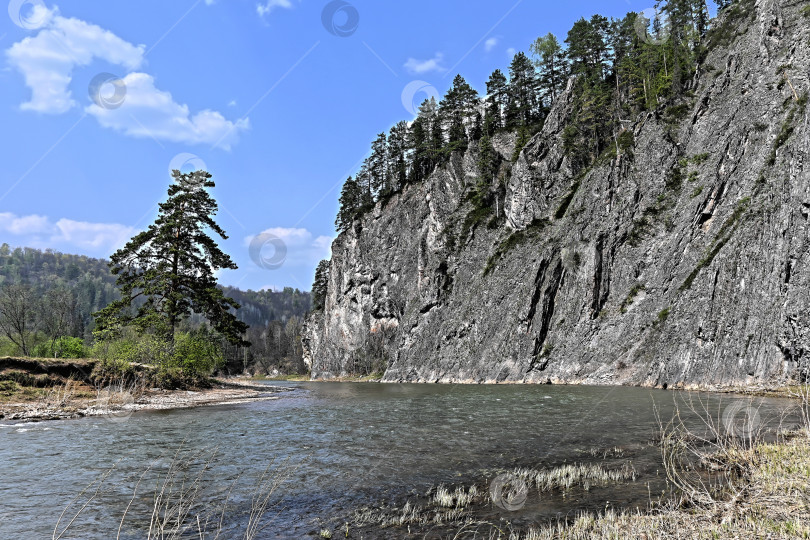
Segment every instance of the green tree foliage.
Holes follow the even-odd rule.
[[[371,154],[367,159],[366,169],[368,176],[368,195],[369,199],[375,199],[381,194],[388,191],[388,187],[386,181],[388,160],[387,159],[387,137],[385,133],[379,133],[372,144]]]
[[[226,297],[216,283],[214,272],[220,269],[233,269],[237,268],[228,255],[221,251],[213,238],[206,232],[210,230],[227,240],[226,232],[213,220],[218,206],[207,190],[215,185],[209,173],[202,171],[184,174],[176,170],[172,173],[174,183],[169,187],[167,200],[159,205],[159,215],[155,222],[112,255],[110,265],[122,293],[121,299],[114,301],[96,314],[98,329],[103,332],[131,324],[143,332],[152,331],[167,341],[172,341],[179,324],[193,312],[204,315],[216,331],[232,343],[241,344],[247,325],[237,319],[232,311],[240,307],[233,299]],[[143,303],[135,307],[135,300],[143,298]]]
[[[575,170],[586,168],[611,147],[618,148],[618,139],[627,127],[622,121],[687,96],[694,82],[697,68],[705,55],[707,37],[712,26],[705,0],[661,0],[656,7],[658,15],[651,20],[632,12],[619,19],[610,19],[600,15],[578,19],[565,37],[565,49],[552,33],[539,38],[530,47],[532,59],[522,52],[516,54],[509,66],[508,77],[497,68],[486,81],[486,96],[480,100],[475,90],[458,74],[440,103],[433,98],[424,101],[411,124],[399,123],[389,132],[384,153],[382,137],[376,138],[369,158],[354,179],[349,178],[341,196],[337,230],[343,231],[389,193],[401,189],[406,182],[418,182],[428,177],[435,168],[444,166],[452,154],[470,149],[478,150],[479,170],[491,171],[494,162],[491,136],[505,129],[516,135],[515,159],[534,133],[540,130],[548,110],[563,90],[570,84],[573,115],[565,126],[563,136],[564,146]],[[388,163],[385,181],[375,190],[375,165],[384,154]],[[722,12],[729,6],[730,0],[715,0]],[[364,196],[359,196],[356,182]]]
[[[538,72],[538,85],[547,105],[551,105],[559,93],[567,75],[567,66],[565,62],[565,54],[554,34],[550,33],[545,36],[539,38],[531,45],[530,50],[536,58],[534,62]]]
[[[493,147],[490,132],[490,126],[493,121],[488,111],[484,121],[483,134],[479,142],[478,166],[480,177],[487,182],[493,182],[497,176],[498,171],[500,167],[501,157]]]
[[[411,161],[410,172],[408,176],[410,182],[418,182],[425,178],[430,172],[430,160],[428,148],[428,143],[430,126],[429,119],[420,115],[413,122],[409,131],[408,143],[411,151]]]
[[[510,77],[505,116],[505,124],[508,129],[516,129],[531,126],[540,119],[541,113],[538,91],[540,87],[534,66],[524,52],[518,52],[514,57],[509,69]]]
[[[503,120],[506,108],[508,91],[508,82],[506,76],[502,73],[500,69],[496,69],[491,75],[486,84],[487,88],[486,111],[489,115],[491,119],[490,126],[491,130],[490,135],[505,126]]]
[[[358,182],[351,177],[349,177],[343,186],[339,201],[340,206],[336,220],[336,229],[341,232],[347,230],[355,219],[363,212],[363,189]]]
[[[474,128],[476,112],[478,101],[478,93],[464,79],[460,74],[454,78],[452,86],[439,105],[439,120],[442,127],[443,133],[447,133],[447,146],[444,153],[449,153],[466,150]]]
[[[324,309],[328,286],[329,276],[329,260],[321,260],[317,266],[315,273],[314,281],[312,287],[312,293],[313,311],[318,311]]]
[[[407,122],[401,121],[391,128],[388,137],[386,182],[385,193],[389,194],[397,192],[401,190],[407,182],[408,168],[407,157],[408,149],[408,127]]]

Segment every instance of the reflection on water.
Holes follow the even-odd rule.
[[[567,462],[594,460],[591,449],[621,448],[640,475],[632,487],[609,493],[613,505],[642,505],[663,486],[656,448],[648,444],[657,431],[653,400],[664,418],[672,415],[674,393],[657,390],[617,387],[417,385],[332,383],[273,383],[298,388],[277,400],[201,409],[137,413],[124,422],[111,422],[99,418],[31,424],[0,424],[0,538],[50,538],[60,513],[84,487],[115,465],[103,491],[72,528],[74,538],[111,538],[141,474],[152,463],[130,515],[130,525],[122,537],[143,537],[138,521],[147,517],[155,482],[178,448],[216,447],[217,453],[206,476],[212,481],[204,496],[219,501],[235,482],[225,528],[233,533],[245,524],[250,508],[250,490],[269,461],[284,462],[291,478],[279,492],[262,538],[299,538],[318,531],[324,522],[369,502],[397,502],[440,483],[480,482],[514,466],[546,467]],[[579,502],[547,500],[531,517],[571,513]],[[759,413],[763,420],[776,417],[776,410],[788,403],[767,399]],[[721,411],[740,398],[710,396],[712,410]]]

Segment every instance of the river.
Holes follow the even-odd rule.
[[[287,480],[274,492],[258,538],[304,538],[326,528],[337,530],[352,510],[366,504],[398,504],[439,484],[481,483],[514,466],[548,467],[567,462],[593,461],[595,455],[618,447],[621,460],[631,461],[638,479],[610,489],[594,490],[585,499],[549,500],[506,517],[527,520],[572,514],[583,508],[642,506],[666,489],[658,451],[651,443],[658,431],[653,402],[664,419],[672,417],[674,399],[682,399],[683,393],[626,387],[479,385],[427,385],[355,383],[271,383],[292,388],[278,399],[196,409],[137,413],[125,418],[95,418],[22,424],[0,423],[0,539],[50,538],[61,513],[85,487],[108,471],[104,485],[62,538],[113,539],[139,479],[143,475],[120,538],[144,538],[156,483],[165,473],[178,449],[182,455],[202,448],[190,471],[209,460],[199,497],[210,510],[227,496],[230,504],[223,520],[224,538],[236,537],[249,519],[252,487],[270,462],[275,459],[271,474]],[[749,403],[737,397],[702,394],[718,417],[736,404]],[[761,422],[775,422],[786,401],[756,400]],[[95,487],[75,501],[80,504],[95,492]],[[75,511],[64,514],[63,525],[71,519]]]

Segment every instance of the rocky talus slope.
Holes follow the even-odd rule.
[[[571,113],[571,88],[557,100],[543,128],[522,151],[517,161],[503,166],[503,197],[488,215],[476,214],[468,197],[478,180],[475,151],[455,156],[449,164],[375,208],[334,241],[326,308],[310,317],[305,328],[305,355],[315,378],[337,377],[373,357],[385,359],[384,381],[457,382],[545,382],[687,386],[777,383],[806,375],[810,361],[810,133],[806,95],[810,87],[810,18],[800,12],[807,1],[755,0],[746,16],[734,22],[723,43],[714,45],[699,72],[693,97],[627,121],[623,149],[604,156],[584,174],[574,175],[563,150],[562,132]],[[510,162],[514,137],[501,136],[495,148]]]

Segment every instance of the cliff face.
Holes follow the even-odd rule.
[[[503,169],[505,194],[489,216],[476,216],[467,197],[477,180],[476,154],[471,151],[377,207],[334,241],[326,308],[309,319],[305,331],[305,356],[316,379],[339,375],[375,357],[386,359],[385,381],[458,382],[571,382],[604,384],[697,385],[783,381],[806,373],[810,357],[810,202],[808,106],[796,98],[810,89],[810,19],[799,13],[806,1],[757,0],[749,18],[734,23],[738,34],[730,45],[713,47],[701,71],[693,100],[628,121],[620,150],[575,179],[563,150],[561,135],[571,110],[571,88],[557,101],[542,131],[532,138],[510,170]],[[509,161],[513,138],[502,136],[494,146]]]

